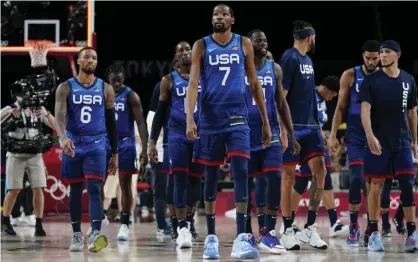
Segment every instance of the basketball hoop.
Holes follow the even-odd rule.
[[[51,45],[52,47],[53,42],[48,40],[31,40],[25,42],[25,46],[33,47],[29,50],[29,52],[31,60],[31,67],[35,68],[38,67],[42,67],[47,66],[47,57],[48,49]]]

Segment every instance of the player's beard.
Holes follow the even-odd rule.
[[[213,27],[214,32],[217,33],[223,33],[227,31],[230,27],[226,27],[225,25],[222,25],[222,27],[216,27],[216,24],[214,24]]]
[[[81,68],[82,72],[88,75],[91,75],[95,73],[95,69],[93,69]]]
[[[309,49],[310,47],[310,51],[312,54],[315,53],[315,46],[316,48],[315,43],[313,40],[310,44]]]
[[[395,61],[393,61],[393,62],[386,65],[385,65],[382,64],[382,66],[381,64],[382,68],[389,67],[393,65]]]
[[[375,66],[372,68],[371,69],[365,65],[366,71],[369,73],[371,73],[375,71],[377,67],[378,66]]]
[[[254,55],[259,58],[262,58],[266,56],[268,52],[268,50],[269,49],[265,48],[266,52],[264,53],[263,54],[262,49],[254,49]]]

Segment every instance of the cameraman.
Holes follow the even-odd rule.
[[[16,153],[8,151],[6,163],[6,180],[8,191],[4,200],[3,211],[1,225],[2,232],[8,235],[17,235],[10,222],[10,218],[11,212],[20,191],[23,187],[23,178],[26,171],[32,187],[33,193],[33,204],[35,212],[36,221],[35,230],[35,236],[47,236],[42,226],[42,220],[44,208],[44,201],[43,188],[46,187],[46,178],[44,162],[41,153]],[[1,110],[1,119],[2,121],[12,114],[15,122],[19,122],[17,128],[8,132],[8,136],[16,140],[35,140],[39,133],[39,128],[33,128],[32,124],[40,121],[51,128],[55,129],[55,117],[43,107],[37,108],[21,108],[20,104],[21,98],[17,96],[17,102],[10,106],[7,106]]]

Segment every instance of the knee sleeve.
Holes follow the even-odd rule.
[[[247,203],[248,199],[248,159],[243,157],[237,156],[232,156],[231,159],[231,169],[234,179],[234,197],[235,203]]]
[[[187,206],[192,207],[199,201],[200,195],[200,178],[198,177],[190,176],[189,174],[188,178],[187,197]]]
[[[103,204],[101,196],[102,184],[103,183],[101,180],[93,179],[87,179],[86,181],[87,187],[87,191],[89,198],[89,211],[90,219],[92,223],[92,228],[95,229],[100,230],[101,221],[98,225],[95,221],[100,221],[102,220],[103,208]]]
[[[209,202],[213,202],[216,201],[217,191],[217,185],[219,177],[219,167],[207,166],[205,168],[205,173],[204,194],[204,200]]]
[[[361,165],[354,165],[350,166],[350,178],[349,199],[349,203],[354,205],[362,203],[361,202],[361,190],[363,183],[362,172],[363,174],[363,166]]]
[[[166,189],[167,195],[167,204],[169,204],[173,205],[174,203],[173,199],[174,193],[174,176],[172,175],[168,175],[167,190]]]
[[[277,211],[278,210],[280,206],[281,194],[281,172],[279,171],[271,171],[266,173],[266,175],[268,183],[267,196],[267,206],[269,210]]]
[[[397,178],[399,182],[399,186],[401,191],[401,199],[403,207],[410,207],[415,206],[414,194],[413,189],[413,180],[411,175],[398,175]]]
[[[306,189],[310,180],[311,180],[311,177],[305,176],[295,176],[295,182],[293,188],[298,194],[302,195]]]
[[[188,181],[188,174],[185,172],[173,172],[174,180],[174,202],[175,208],[185,208],[186,206],[187,197]]]
[[[331,172],[330,168],[327,168],[327,173],[325,179],[324,190],[333,190],[332,178],[331,177]]]
[[[381,194],[381,208],[389,208],[390,204],[390,195],[392,183],[392,179],[386,179],[384,184],[383,187]]]
[[[87,187],[87,191],[89,198],[90,199],[94,198],[95,199],[97,198],[101,200],[101,196],[102,186],[103,182],[99,180],[95,179],[87,179],[86,181]]]
[[[255,199],[256,207],[259,208],[265,207],[267,204],[267,179],[265,175],[262,175],[256,178],[255,187]]]
[[[251,190],[249,190],[249,193],[247,207],[247,213],[250,217],[252,213],[252,197]]]
[[[153,165],[152,179],[153,191],[153,192],[155,199],[155,201],[160,200],[161,200],[165,201],[167,197],[167,191],[166,193],[167,183],[167,174],[163,173],[160,173],[161,163]]]

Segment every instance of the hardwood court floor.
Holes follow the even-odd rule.
[[[44,226],[48,236],[44,238],[33,238],[34,229],[30,227],[14,227],[18,235],[14,237],[1,235],[1,261],[14,262],[26,262],[30,261],[43,262],[121,262],[162,261],[167,262],[176,261],[180,262],[203,261],[202,256],[203,243],[206,230],[204,218],[199,217],[196,222],[198,231],[201,235],[201,239],[195,242],[193,248],[188,250],[176,250],[175,243],[168,238],[164,239],[156,239],[156,223],[146,224],[136,224],[131,227],[130,241],[126,243],[118,243],[115,238],[120,225],[112,223],[102,231],[108,235],[109,241],[109,246],[98,254],[91,253],[86,250],[82,253],[70,253],[68,249],[71,239],[71,225],[62,219],[47,219]],[[392,227],[393,237],[384,239],[385,253],[369,252],[364,248],[350,248],[345,243],[345,239],[329,239],[328,223],[328,217],[318,217],[319,227],[323,238],[329,245],[328,251],[316,250],[304,244],[300,251],[289,251],[282,255],[260,254],[260,258],[255,261],[269,262],[278,261],[301,262],[336,262],[344,261],[361,262],[366,261],[371,262],[390,261],[403,262],[401,261],[418,262],[418,253],[408,254],[403,252],[404,238],[396,233]],[[230,257],[231,248],[235,233],[235,220],[219,216],[217,220],[217,232],[220,242],[220,261],[239,261]],[[297,218],[298,226],[303,224],[303,218]],[[253,229],[257,229],[256,218],[253,218]],[[87,231],[88,223],[83,223],[83,232]],[[345,218],[342,222],[347,222]],[[279,229],[280,223],[276,228]]]

